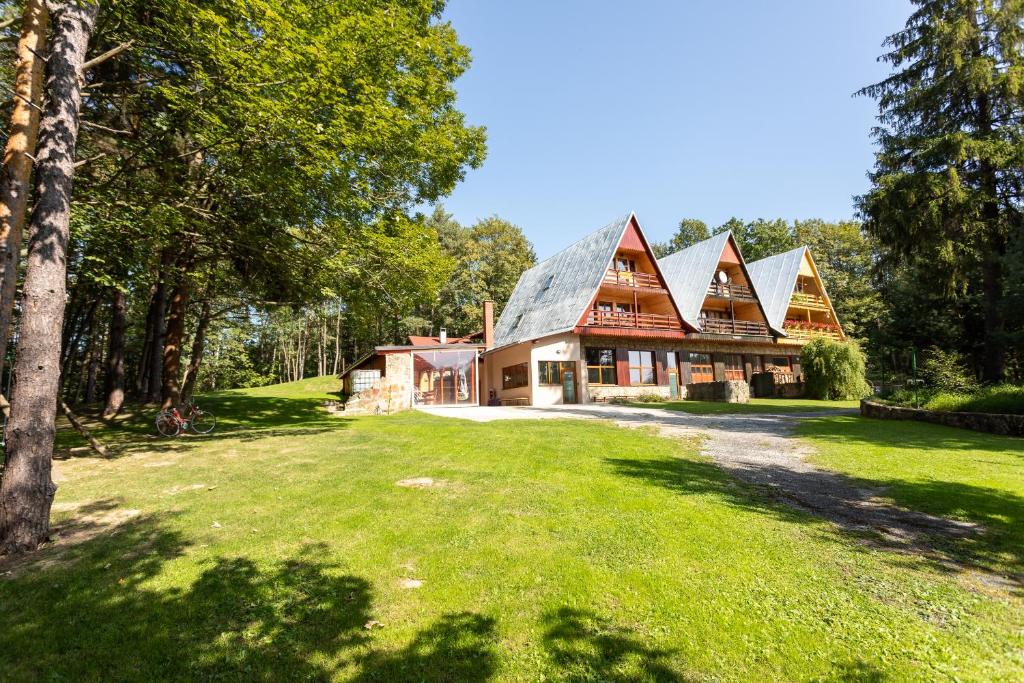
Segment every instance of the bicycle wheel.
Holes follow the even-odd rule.
[[[195,433],[202,434],[210,433],[215,428],[215,418],[213,414],[202,410],[197,409],[192,416],[190,424],[191,428]]]
[[[156,418],[156,426],[158,431],[162,436],[171,437],[178,435],[181,427],[180,423],[171,411],[161,411]]]

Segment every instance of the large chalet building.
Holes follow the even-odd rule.
[[[687,384],[729,380],[749,381],[754,374],[770,368],[797,381],[801,378],[800,346],[816,335],[842,340],[844,335],[810,253],[805,247],[747,264],[729,231],[657,260],[634,213],[600,229],[523,273],[493,332],[485,320],[481,397],[493,403],[542,405],[580,403],[654,393],[667,397],[685,397]]]

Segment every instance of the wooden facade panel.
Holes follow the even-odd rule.
[[[629,386],[629,372],[628,349],[620,347],[615,348],[616,374],[617,384],[620,386]]]
[[[667,351],[663,350],[655,350],[656,372],[656,383],[661,386],[665,386],[669,384],[669,379],[667,365]]]

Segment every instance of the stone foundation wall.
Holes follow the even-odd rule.
[[[914,420],[989,433],[1019,437],[1024,436],[1024,415],[1012,415],[965,412],[945,412],[885,405],[868,399],[862,399],[860,406],[861,416],[879,419],[902,420]]]
[[[720,401],[730,403],[749,403],[750,393],[748,382],[733,380],[728,381],[696,383],[687,384],[685,394],[688,400]]]
[[[370,388],[350,396],[344,405],[344,415],[360,415],[389,414],[411,408],[412,404],[412,355],[407,353],[391,353],[386,356],[385,375],[373,383]]]

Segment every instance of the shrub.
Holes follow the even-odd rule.
[[[946,351],[934,346],[925,351],[920,370],[921,379],[930,387],[943,392],[964,393],[969,393],[977,390],[977,383],[966,369],[966,364],[959,353],[952,351]]]
[[[1024,387],[1011,385],[999,385],[983,388],[972,393],[940,392],[931,397],[922,407],[932,410],[956,412],[978,412],[1004,414],[1024,414]]]
[[[855,342],[837,342],[823,338],[813,340],[803,347],[801,358],[807,396],[811,398],[830,400],[850,400],[860,398],[870,394],[871,389],[865,378],[865,357]]]
[[[663,402],[667,399],[657,394],[653,393],[644,393],[633,397],[633,402],[646,403],[658,403]]]

